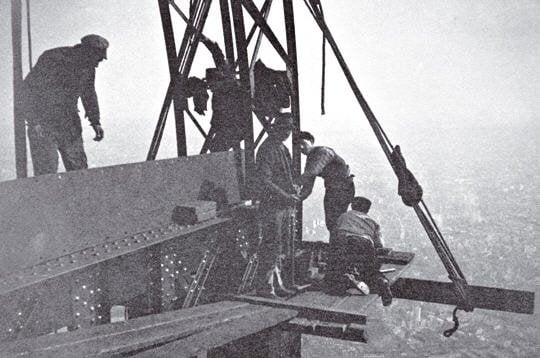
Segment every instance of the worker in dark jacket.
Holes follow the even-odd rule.
[[[300,132],[295,142],[300,146],[300,151],[307,156],[304,172],[300,179],[300,184],[303,186],[299,197],[303,200],[311,194],[316,176],[323,177],[325,186],[324,206],[326,227],[330,233],[330,238],[332,238],[332,234],[339,216],[346,211],[355,193],[353,177],[350,173],[349,167],[345,161],[331,148],[322,146],[314,146],[314,136],[308,132]]]
[[[94,140],[99,141],[103,139],[104,133],[100,121],[100,113],[94,84],[95,78],[95,70],[100,62],[107,57],[108,41],[99,35],[88,35],[81,38],[81,43],[71,47],[60,47],[45,51],[39,58],[36,64],[24,80],[23,85],[23,115],[28,127],[28,135],[34,171],[34,175],[56,173],[58,168],[58,153],[59,151],[67,171],[87,168],[87,160],[83,146],[81,122],[78,112],[78,101],[80,97],[89,121],[95,132]]]
[[[291,243],[293,239],[293,234],[292,230],[294,217],[294,207],[300,201],[295,189],[291,168],[291,156],[289,150],[283,143],[291,134],[292,126],[292,118],[290,113],[283,113],[278,115],[270,128],[268,138],[263,141],[257,153],[256,161],[258,180],[258,195],[261,202],[261,218],[264,228],[263,239],[259,253],[258,280],[258,293],[267,296],[275,296],[279,294],[288,294],[292,293],[282,283],[280,272],[280,255],[292,255]],[[278,282],[279,287],[275,287],[274,282]]]

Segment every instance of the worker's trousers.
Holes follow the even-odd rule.
[[[262,210],[261,217],[263,224],[263,238],[260,247],[258,251],[259,263],[257,271],[258,280],[258,284],[264,286],[267,274],[274,266],[279,265],[281,258],[285,257],[289,258],[292,254],[293,227],[294,213],[293,207],[287,208],[268,210]]]
[[[355,189],[352,175],[339,181],[334,181],[330,183],[325,183],[326,190],[325,191],[324,202],[325,220],[326,226],[332,237],[332,232],[335,228],[339,216],[347,211],[348,207],[355,195]]]
[[[34,171],[34,176],[46,174],[56,173],[58,169],[58,153],[60,153],[66,171],[69,171],[88,168],[87,159],[84,149],[82,137],[79,124],[79,128],[74,128],[66,133],[61,132],[45,125],[42,128],[42,133],[37,133],[34,127],[28,127],[27,131]]]

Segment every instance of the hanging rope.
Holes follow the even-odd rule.
[[[412,207],[419,219],[452,281],[455,292],[459,300],[459,308],[468,312],[472,311],[474,307],[469,300],[467,282],[443,237],[422,200],[422,189],[412,174],[407,168],[405,162],[398,145],[393,146],[372,111],[357,85],[321,13],[317,9],[319,0],[303,0],[329,43],[348,82],[374,133],[384,153],[398,178],[398,192],[405,204]],[[455,310],[454,315],[454,328],[445,333],[451,335],[456,330],[459,324]]]
[[[27,20],[27,28],[28,46],[29,66],[29,70],[32,70],[33,66],[32,59],[32,40],[31,31],[30,10],[30,0],[26,0]]]
[[[454,326],[451,328],[444,331],[443,334],[447,338],[452,336],[457,330],[459,327],[459,321],[457,315],[458,307],[454,307],[456,308],[453,310],[452,319],[453,317]]]

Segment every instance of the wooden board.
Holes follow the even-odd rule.
[[[260,306],[248,316],[242,317],[236,317],[220,324],[212,328],[190,336],[184,339],[178,340],[140,353],[134,356],[141,358],[162,357],[190,357],[203,355],[207,352],[248,336],[261,332],[281,324],[297,316],[298,312],[294,310],[287,309],[283,309]],[[270,337],[262,337],[268,339]]]

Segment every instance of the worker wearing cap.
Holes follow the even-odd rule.
[[[87,168],[87,160],[83,145],[81,121],[78,112],[78,99],[81,98],[85,114],[95,132],[95,142],[103,139],[104,133],[100,121],[100,112],[95,87],[95,70],[103,59],[107,58],[108,41],[100,36],[92,34],[83,37],[80,44],[70,47],[53,48],[44,52],[23,82],[23,117],[28,127],[28,135],[34,171],[34,175],[56,173],[58,168],[58,151],[67,171]]]
[[[300,201],[295,189],[291,167],[291,155],[284,143],[290,136],[293,126],[291,113],[280,113],[270,127],[268,137],[261,144],[257,153],[256,160],[258,183],[257,188],[259,199],[261,203],[261,219],[263,223],[263,238],[259,252],[258,280],[257,285],[258,294],[266,296],[273,296],[292,293],[282,283],[280,265],[280,256],[292,254],[291,244],[293,232],[294,206]],[[276,281],[279,287],[275,286]]]

